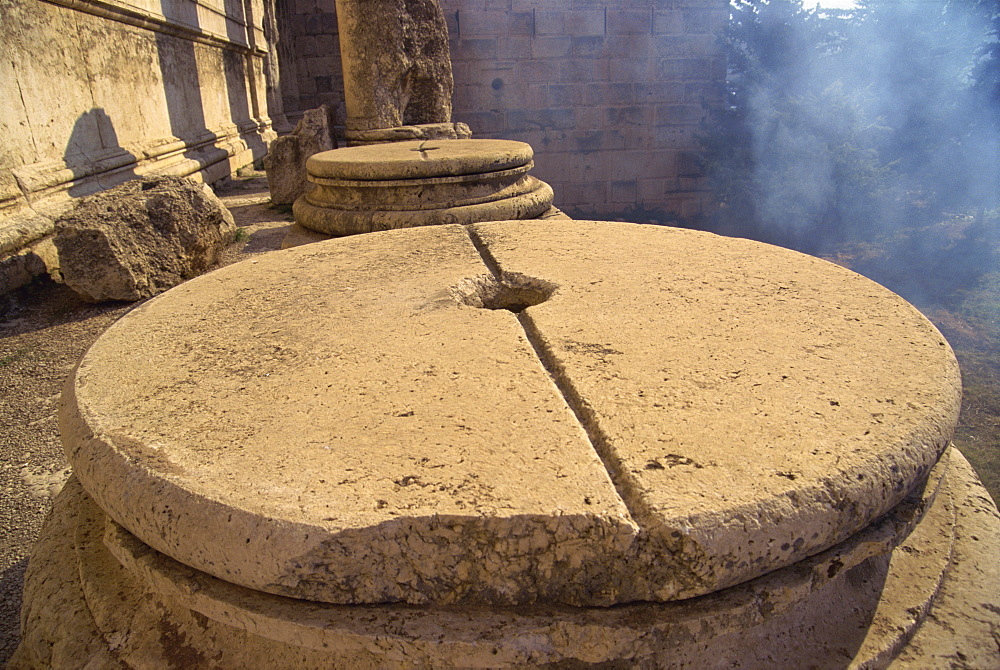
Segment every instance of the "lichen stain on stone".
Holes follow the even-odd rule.
[[[210,668],[209,659],[198,649],[188,644],[187,635],[182,631],[179,623],[170,619],[167,609],[161,604],[157,602],[157,608],[161,610],[162,616],[157,624],[160,645],[163,652],[163,658],[168,664],[170,668],[178,670],[189,670],[193,668]]]

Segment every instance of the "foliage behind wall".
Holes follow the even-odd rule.
[[[805,9],[801,0],[734,0],[726,44],[729,59],[731,104],[708,124],[702,137],[707,170],[721,207],[707,224],[720,232],[754,237],[819,254],[846,240],[866,239],[955,210],[975,210],[982,225],[987,211],[1000,205],[1000,4],[993,0],[861,0],[856,11]]]

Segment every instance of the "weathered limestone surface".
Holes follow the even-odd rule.
[[[68,385],[60,423],[71,461],[85,488],[111,517],[148,545],[188,566],[257,590],[334,603],[561,603],[584,606],[675,599],[710,593],[798,562],[847,539],[897,505],[922,482],[946,446],[957,418],[960,383],[955,359],[941,335],[912,307],[880,286],[830,263],[762,244],[669,228],[553,219],[393,231],[293,248],[211,273],[151,301],[120,320],[92,347]]]
[[[344,83],[347,131],[361,131],[423,124],[446,123],[451,121],[453,83],[446,22],[437,0],[336,0]]]
[[[332,109],[325,104],[316,109],[306,111],[291,134],[277,138],[270,143],[264,162],[272,204],[290,204],[306,192],[308,186],[306,164],[307,159],[315,154],[337,148],[337,143],[334,133],[335,122]]]
[[[999,659],[992,636],[998,623],[1000,517],[962,455],[951,450],[933,470],[927,484],[886,517],[845,542],[793,566],[695,601],[628,604],[613,608],[419,608],[384,605],[335,606],[283,598],[251,591],[198,572],[148,548],[105,516],[72,477],[60,497],[29,567],[25,604],[26,635],[10,667],[16,670],[57,667],[212,667],[231,668],[267,666],[308,668],[537,667],[614,663],[643,668],[880,667],[941,667],[961,658],[961,667],[995,668]]]
[[[533,166],[531,145],[501,140],[428,140],[351,147],[315,155],[306,162],[310,180],[315,187],[295,202],[293,209],[297,224],[311,230],[330,235],[345,235],[408,227],[516,219],[534,219],[550,209],[553,195],[549,186],[527,174]]]
[[[56,222],[55,245],[59,252],[60,268],[65,283],[87,300],[137,300],[155,295],[207,270],[217,261],[219,253],[232,241],[236,229],[233,217],[208,186],[177,177],[149,177],[136,180],[80,200],[75,207]]]
[[[411,141],[377,146],[348,148],[314,157],[307,162],[309,173],[319,178],[373,181],[442,177],[495,172],[526,166],[532,162],[533,151],[530,145],[520,142],[501,140],[470,140],[466,141],[442,142]]]
[[[29,247],[53,233],[54,221],[79,198],[147,174],[171,174],[213,183],[265,154],[265,143],[274,137],[265,103],[263,64],[266,53],[261,25],[264,7],[262,0],[234,3],[217,0],[138,0],[107,2],[94,0],[5,0],[0,15],[0,292],[53,268],[45,263],[45,254],[34,254]]]

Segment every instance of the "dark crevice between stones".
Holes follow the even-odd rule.
[[[560,361],[525,308],[545,302],[559,286],[545,280],[503,270],[473,226],[466,226],[469,235],[490,273],[467,280],[455,290],[460,303],[490,309],[507,309],[514,313],[538,359],[581,426],[609,475],[616,490],[632,517],[641,527],[648,528],[655,516],[627,479],[625,467],[610,445],[610,439],[601,427],[592,407],[581,395]]]
[[[604,465],[617,492],[634,520],[644,529],[653,528],[655,516],[628,480],[627,469],[611,446],[611,440],[601,426],[600,422],[591,406],[583,397],[560,361],[554,353],[531,316],[527,312],[517,314],[517,318],[523,329],[527,338],[540,362],[550,376],[568,406],[585,432],[592,446]]]

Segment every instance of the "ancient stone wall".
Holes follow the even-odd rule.
[[[5,0],[0,12],[0,294],[57,263],[47,240],[54,218],[77,198],[151,172],[193,176],[212,183],[265,154],[265,143],[273,134],[267,110],[264,70],[267,48],[263,34],[264,0]]]
[[[726,0],[548,0],[544,2],[521,0],[442,0],[452,37],[456,119],[467,122],[477,137],[501,136],[530,143],[535,148],[536,175],[554,187],[557,206],[572,214],[611,216],[630,211],[641,218],[644,211],[687,217],[700,213],[706,190],[697,168],[695,134],[709,107],[722,105],[725,63],[717,37],[729,18]]]
[[[453,120],[469,123],[476,137],[514,139],[532,144],[537,168],[532,172],[555,188],[556,205],[574,215],[609,216],[625,215],[634,220],[692,217],[701,212],[709,197],[698,169],[696,133],[707,111],[724,103],[725,62],[718,38],[728,18],[728,2],[719,0],[440,0],[448,23],[455,87]],[[336,32],[335,0],[281,0],[290,14],[289,33],[297,53],[297,94],[290,99],[286,87],[286,108],[302,110],[323,103],[343,108],[343,89]]]
[[[277,12],[283,43],[281,47],[282,89],[285,108],[290,120],[296,121],[304,111],[325,104],[335,110],[335,117],[342,123],[346,116],[338,25],[334,0],[276,0]]]

